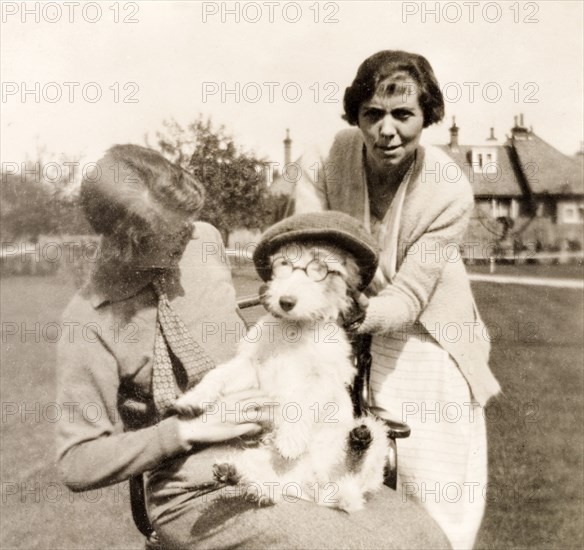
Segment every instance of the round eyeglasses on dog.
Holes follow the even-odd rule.
[[[309,278],[316,282],[322,282],[330,273],[334,274],[341,275],[340,271],[331,270],[327,264],[317,259],[312,259],[305,267],[296,266],[288,259],[284,257],[279,257],[274,259],[271,265],[272,269],[272,277],[282,279],[290,277],[295,270],[303,270]]]

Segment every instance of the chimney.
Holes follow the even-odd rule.
[[[452,119],[452,126],[449,128],[450,136],[449,148],[454,152],[458,152],[459,148],[458,139],[458,133],[459,129],[455,122],[455,116]]]
[[[519,140],[525,140],[529,137],[528,133],[528,129],[524,125],[524,120],[522,112],[519,116],[519,124],[518,122],[518,118],[516,115],[514,118],[514,127],[511,129],[512,139]]]
[[[284,164],[286,165],[290,163],[291,161],[291,145],[292,141],[290,138],[289,133],[289,129],[286,129],[286,137],[283,141],[284,145]]]
[[[494,127],[491,127],[490,130],[490,135],[487,139],[487,141],[497,141],[497,139],[494,135]]]

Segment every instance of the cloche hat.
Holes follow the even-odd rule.
[[[360,269],[361,279],[360,289],[366,288],[373,278],[378,264],[378,248],[376,242],[362,224],[356,219],[344,213],[336,211],[325,211],[293,215],[273,225],[262,234],[253,255],[253,259],[257,272],[264,281],[268,281],[271,277],[271,269],[270,256],[282,246],[292,242],[326,242],[350,253],[355,259]]]

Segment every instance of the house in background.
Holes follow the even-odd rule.
[[[582,250],[584,243],[584,186],[582,153],[571,157],[563,154],[524,126],[523,115],[516,117],[510,134],[503,143],[499,143],[492,127],[489,136],[484,142],[473,145],[459,145],[458,140],[459,129],[454,120],[450,130],[450,140],[448,144],[438,146],[449,155],[471,182],[475,197],[475,211],[465,238],[465,242],[479,242],[484,244],[513,243],[515,247],[539,250]]]
[[[519,249],[542,250],[582,250],[584,246],[584,156],[581,151],[573,156],[565,155],[546,142],[524,125],[523,115],[518,115],[509,134],[502,142],[496,138],[494,128],[490,128],[490,135],[484,142],[471,145],[460,145],[458,139],[459,129],[454,120],[449,130],[451,138],[447,144],[438,145],[452,160],[453,166],[440,167],[445,178],[456,177],[456,171],[470,179],[475,198],[475,210],[464,238],[465,243],[482,245],[472,250],[482,252],[485,259],[502,248],[515,252]],[[281,199],[281,206],[276,214],[276,221],[290,215],[294,209],[295,177],[287,177],[285,172],[275,173],[269,187],[270,194]],[[284,168],[291,160],[291,139],[287,129],[284,141]]]

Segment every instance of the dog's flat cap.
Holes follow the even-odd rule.
[[[273,225],[263,233],[253,254],[253,259],[257,272],[264,281],[268,281],[271,276],[270,256],[282,246],[292,242],[325,242],[346,251],[353,255],[359,267],[361,276],[361,289],[366,288],[373,278],[378,264],[378,248],[376,242],[360,222],[354,218],[344,213],[336,211],[325,211],[293,215]]]

